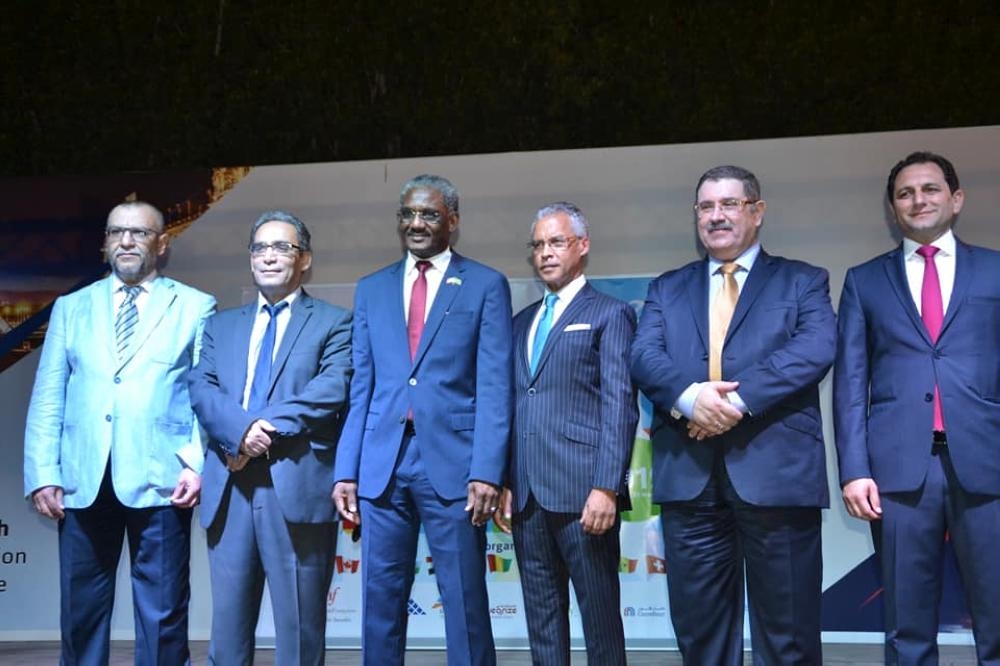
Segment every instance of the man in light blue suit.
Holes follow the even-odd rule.
[[[199,429],[191,408],[187,384],[188,373],[197,360],[204,321],[214,309],[214,298],[158,274],[157,264],[169,247],[162,214],[148,203],[132,202],[116,206],[108,217],[104,250],[113,274],[75,293],[58,298],[53,308],[27,416],[24,473],[25,492],[41,515],[59,521],[62,664],[108,664],[110,629],[117,566],[125,535],[128,539],[135,613],[135,664],[188,663],[189,544],[192,507],[198,502],[204,453]]]
[[[965,199],[954,167],[944,156],[917,151],[895,165],[888,176],[887,197],[903,236],[902,245],[848,271],[839,306],[839,340],[834,385],[835,425],[843,499],[851,515],[871,522],[884,588],[886,664],[938,664],[937,638],[946,534],[950,535],[971,615],[979,664],[1000,664],[1000,573],[996,553],[1000,533],[1000,252],[961,243],[952,230]]]
[[[401,190],[397,229],[407,250],[405,258],[359,281],[356,292],[353,340],[354,377],[349,411],[337,456],[334,498],[343,517],[362,524],[363,662],[371,666],[403,664],[408,611],[419,529],[423,525],[432,556],[444,612],[449,665],[496,663],[485,580],[485,524],[496,509],[506,464],[511,411],[511,312],[509,287],[503,274],[451,251],[450,238],[459,225],[458,194],[451,182],[439,176],[421,175],[407,182]]]
[[[503,531],[512,531],[524,598],[526,618],[533,663],[553,666],[570,665],[569,606],[569,580],[573,582],[582,621],[589,663],[613,666],[627,663],[620,605],[620,510],[629,506],[626,476],[638,419],[638,406],[627,366],[636,317],[630,305],[592,289],[583,273],[590,246],[587,219],[575,204],[561,201],[538,209],[532,226],[531,254],[536,273],[546,286],[546,298],[523,309],[513,320],[515,383],[515,404],[508,485],[495,519]]]
[[[822,574],[820,509],[829,505],[818,386],[831,365],[835,351],[836,326],[829,295],[827,271],[812,265],[766,254],[757,240],[765,210],[756,176],[741,167],[723,166],[708,170],[698,182],[694,207],[698,235],[709,257],[663,274],[651,283],[632,349],[632,378],[655,406],[653,425],[653,501],[661,504],[671,613],[685,665],[742,665],[745,568],[754,664],[821,664],[820,605]]]
[[[334,458],[342,410],[347,405],[350,373],[350,312],[310,297],[300,286],[312,262],[309,229],[295,216],[282,211],[267,211],[253,223],[250,236],[250,268],[259,293],[252,304],[219,312],[206,323],[202,358],[190,376],[193,407],[210,438],[205,466],[201,523],[207,530],[213,609],[209,663],[223,665],[241,665],[253,662],[254,638],[265,580],[270,591],[275,631],[275,663],[281,666],[311,666],[325,662],[326,599],[332,577],[336,538],[336,511],[331,500]]]

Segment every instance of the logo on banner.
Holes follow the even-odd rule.
[[[638,563],[638,559],[632,559],[621,556],[619,568],[619,573],[635,573]]]
[[[622,615],[625,617],[665,617],[667,614],[667,609],[665,606],[651,605],[638,607],[632,606],[627,606],[622,609]]]
[[[489,554],[487,557],[489,570],[491,573],[506,572],[510,572],[513,561],[513,558],[506,558],[493,554]]]
[[[646,565],[647,573],[654,574],[666,574],[666,562],[663,558],[647,554],[646,559]]]
[[[500,618],[509,619],[518,615],[518,607],[514,604],[497,604],[490,608],[490,614],[492,618]]]
[[[426,611],[414,600],[410,598],[407,603],[407,610],[409,615],[414,616],[423,616],[427,615]]]

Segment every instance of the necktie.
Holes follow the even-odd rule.
[[[735,309],[739,294],[739,288],[734,275],[739,268],[738,264],[734,262],[726,262],[717,270],[723,275],[723,284],[717,293],[711,308],[709,328],[710,336],[709,371],[709,379],[715,381],[722,380],[722,351],[729,326]]]
[[[917,253],[925,259],[924,271],[921,294],[921,315],[932,341],[937,342],[943,321],[943,303],[938,272],[934,258],[939,249],[933,246],[925,245],[917,249]],[[934,401],[934,431],[944,431],[944,425],[939,388],[935,384]]]
[[[538,363],[552,326],[553,321],[555,304],[558,299],[557,294],[551,292],[546,294],[544,300],[543,311],[537,326],[532,346],[530,361],[530,370],[533,376],[537,369]]]
[[[270,384],[273,354],[276,336],[277,322],[276,315],[289,305],[287,301],[282,301],[275,305],[265,304],[262,308],[268,313],[269,318],[261,344],[255,367],[253,380],[247,406],[248,412],[252,413],[259,410],[267,405],[267,397]]]
[[[115,323],[116,343],[119,361],[123,360],[128,350],[131,339],[138,321],[138,312],[135,300],[139,294],[143,291],[143,287],[138,285],[134,286],[123,285],[120,290],[125,293],[125,298],[118,310]]]
[[[432,265],[429,261],[421,260],[416,262],[415,266],[418,271],[418,275],[412,287],[411,295],[408,312],[407,329],[411,361],[415,359],[425,322],[427,293],[427,285],[426,272]]]

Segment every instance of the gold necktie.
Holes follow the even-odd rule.
[[[738,264],[734,262],[726,262],[717,270],[723,275],[723,284],[717,293],[711,308],[709,325],[710,329],[709,379],[715,381],[722,380],[722,351],[727,331],[735,309],[739,294],[739,288],[734,275],[739,268]]]

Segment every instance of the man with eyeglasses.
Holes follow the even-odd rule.
[[[444,613],[448,664],[492,665],[496,661],[485,580],[485,525],[496,510],[506,464],[511,412],[511,313],[509,285],[501,273],[451,251],[450,240],[459,223],[458,193],[450,181],[440,176],[422,174],[403,184],[396,227],[407,253],[399,261],[361,279],[356,288],[353,339],[354,377],[349,411],[337,456],[334,499],[343,517],[362,524],[363,663],[372,666],[403,664],[410,590],[412,586],[419,528],[423,526],[432,557]]]
[[[24,489],[40,515],[58,521],[61,604],[61,664],[107,664],[117,568],[125,536],[128,540],[135,623],[135,664],[188,664],[189,545],[192,511],[199,499],[204,455],[199,428],[190,404],[187,378],[199,354],[203,325],[215,306],[215,298],[159,274],[158,265],[169,245],[162,213],[149,203],[134,201],[115,206],[108,217],[103,250],[112,275],[71,294],[58,298],[53,307],[30,402],[25,438]]]
[[[220,312],[206,323],[202,356],[191,377],[192,403],[210,439],[205,465],[201,524],[206,528],[213,604],[209,662],[215,664],[251,664],[254,656],[254,638],[265,580],[269,588],[275,634],[275,664],[287,666],[323,664],[325,656],[326,600],[333,573],[336,537],[336,511],[331,499],[335,451],[351,373],[350,312],[312,297],[301,286],[312,261],[309,230],[299,218],[282,210],[262,213],[250,228],[250,268],[259,296],[250,304]]]
[[[820,633],[822,569],[820,509],[829,505],[818,388],[834,359],[836,328],[825,269],[765,253],[757,237],[766,211],[756,176],[741,167],[721,166],[708,170],[698,182],[694,207],[697,232],[708,258],[663,274],[651,283],[631,353],[632,378],[653,404],[653,501],[660,504],[672,621],[685,664],[742,665],[745,573],[754,664],[822,664]]]
[[[570,666],[569,581],[574,585],[590,663],[612,666],[626,664],[625,642],[620,609],[620,509],[630,508],[626,476],[639,415],[628,367],[629,348],[635,329],[635,314],[628,304],[594,290],[583,273],[590,247],[587,219],[579,208],[570,202],[557,202],[538,209],[532,224],[531,257],[536,273],[546,287],[544,298],[521,311],[513,321],[515,384],[515,405],[508,485],[494,520],[504,532],[513,532],[533,663]]]
[[[839,307],[839,338],[834,380],[835,428],[843,499],[850,515],[869,522],[882,570],[886,664],[938,664],[939,617],[946,540],[952,544],[971,618],[978,664],[1000,664],[1000,572],[996,552],[1000,536],[1000,350],[997,340],[1000,317],[1000,252],[964,243],[952,231],[965,200],[954,165],[942,155],[921,151],[910,154],[890,169],[885,192],[902,236],[899,246],[847,271]]]

